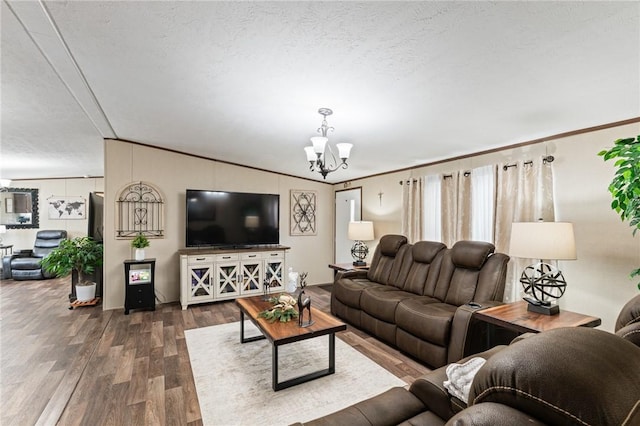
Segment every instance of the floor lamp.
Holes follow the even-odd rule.
[[[369,249],[363,241],[370,241],[374,239],[374,235],[373,222],[369,221],[351,221],[348,226],[348,238],[355,241],[354,245],[351,249],[351,254],[354,259],[353,266],[366,266],[366,262],[363,260],[368,256]]]
[[[576,260],[576,251],[573,224],[564,222],[540,222],[517,222],[512,224],[509,254],[514,257],[533,259],[539,259],[539,262],[527,266],[523,271],[519,281],[523,285],[524,291],[528,296],[523,298],[528,302],[528,310],[548,315],[554,315],[560,312],[557,304],[552,303],[550,299],[558,299],[564,294],[566,287],[566,282],[562,273],[557,267],[544,262],[544,260]]]

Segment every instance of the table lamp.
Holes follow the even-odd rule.
[[[369,221],[351,221],[348,226],[348,238],[355,241],[355,242],[351,249],[351,254],[354,259],[353,266],[366,266],[366,262],[364,260],[368,254],[369,250],[365,243],[362,241],[370,241],[374,239],[374,235],[373,222]]]
[[[0,245],[1,245],[3,240],[2,239],[1,234],[5,234],[7,231],[6,225],[0,225]]]
[[[572,223],[560,222],[539,222],[517,222],[512,224],[509,254],[514,257],[534,259],[540,259],[537,263],[527,266],[524,270],[519,281],[523,285],[524,291],[528,296],[523,298],[528,302],[528,310],[548,315],[554,315],[560,312],[557,304],[551,303],[550,299],[558,299],[564,294],[566,287],[566,282],[561,271],[554,266],[544,262],[543,260],[576,260],[576,249]]]

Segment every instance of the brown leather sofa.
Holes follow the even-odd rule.
[[[386,235],[381,238],[374,254],[368,271],[350,271],[338,275],[333,286],[331,305],[332,313],[357,327],[398,348],[431,366],[436,367],[461,359],[465,354],[473,352],[469,330],[472,320],[472,313],[481,307],[494,306],[502,302],[504,290],[508,255],[493,252],[495,248],[491,243],[471,241],[458,241],[450,250],[442,243],[426,241],[409,244],[403,235]]]
[[[500,346],[477,355],[487,360],[474,377],[469,395],[469,405],[449,395],[443,385],[446,375],[446,367],[439,368],[415,381],[408,389],[398,387],[329,415],[303,424],[310,426],[348,425],[352,426],[417,425],[493,426],[510,425],[640,425],[640,348],[627,339],[611,333],[589,328],[563,328],[515,339],[508,347]],[[640,324],[636,317],[635,329],[640,331]]]

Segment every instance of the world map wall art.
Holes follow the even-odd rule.
[[[86,201],[84,197],[78,196],[61,196],[59,197],[53,196],[47,199],[48,205],[48,218],[52,220],[86,219]]]

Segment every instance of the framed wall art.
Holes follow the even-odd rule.
[[[86,201],[84,197],[78,196],[52,196],[47,199],[48,218],[52,220],[86,219]]]
[[[290,190],[290,206],[291,210],[290,225],[290,235],[294,236],[317,235],[316,220],[317,191],[294,190]]]

